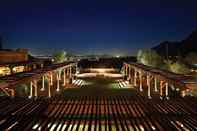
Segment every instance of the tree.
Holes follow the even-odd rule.
[[[193,52],[189,53],[185,58],[185,62],[186,62],[191,65],[197,64],[197,53]]]
[[[188,74],[190,71],[188,67],[186,65],[179,61],[176,62],[169,65],[169,70],[175,73],[180,74]]]
[[[140,49],[137,54],[137,60],[140,64],[141,63],[143,56],[144,52],[145,51]]]
[[[141,63],[145,65],[156,67],[160,67],[163,66],[164,63],[162,58],[161,56],[157,54],[157,52],[151,49],[142,49],[144,50],[139,50],[137,55],[137,59],[139,63]]]
[[[66,59],[67,52],[66,54],[66,52],[62,50],[63,51],[59,51],[57,52],[53,55],[54,63],[61,63],[65,61]]]

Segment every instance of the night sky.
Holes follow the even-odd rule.
[[[121,55],[126,54],[133,54],[140,48],[150,48],[165,40],[181,40],[183,39],[194,30],[197,29],[197,0],[135,0],[64,0],[1,0],[0,5],[0,35],[3,36],[5,48],[24,48],[49,50],[58,49],[63,49],[80,53],[112,53]]]

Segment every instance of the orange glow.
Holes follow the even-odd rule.
[[[9,68],[10,67],[0,67],[0,76],[8,75],[12,73],[11,72]]]
[[[113,72],[117,70],[113,68],[90,68],[89,71],[92,72],[102,73],[109,72]]]
[[[13,71],[17,73],[18,72],[23,72],[24,70],[24,66],[17,66],[13,68]]]
[[[114,73],[84,73],[80,74],[75,75],[79,78],[83,78],[92,77],[96,77],[102,75],[103,77],[116,78],[121,78],[124,76],[122,74]]]

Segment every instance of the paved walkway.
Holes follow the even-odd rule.
[[[85,79],[86,78],[82,79],[83,83],[80,88],[69,88],[65,89],[64,94],[62,95],[67,96],[123,96],[127,95],[128,96],[132,96],[136,94],[136,93],[133,88],[129,88],[130,86],[127,87],[126,84],[124,87],[123,82],[124,84],[126,83],[121,80],[117,79],[110,78],[112,79],[106,78],[87,78]]]

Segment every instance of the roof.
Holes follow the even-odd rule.
[[[19,84],[29,82],[31,81],[39,78],[44,74],[48,73],[48,72],[56,70],[62,67],[69,66],[74,64],[76,63],[70,62],[64,62],[66,63],[55,64],[48,66],[45,67],[40,69],[33,70],[29,72],[25,72],[17,73],[12,75],[0,77],[0,80],[3,81],[3,84],[0,83],[0,87],[3,88],[15,88],[14,86],[18,85]]]
[[[0,117],[1,119],[0,126],[2,130],[38,130],[83,130],[103,130],[107,128],[110,130],[167,130],[195,130],[197,123],[197,109],[196,102],[197,104],[197,99],[193,98],[177,98],[176,100],[172,100],[162,101],[145,99],[144,97],[140,96],[109,96],[101,97],[79,96],[75,97],[69,96],[63,97],[56,97],[49,99],[43,99],[41,98],[36,100],[30,99],[22,99],[18,98],[12,99],[0,97]]]

